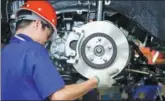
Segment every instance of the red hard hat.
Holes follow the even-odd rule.
[[[57,20],[56,11],[50,3],[46,0],[27,0],[29,1],[25,2],[23,6],[17,10],[16,14],[16,18],[18,13],[20,12],[18,11],[27,10],[31,11],[39,16],[45,20],[52,26],[55,31],[56,31]]]

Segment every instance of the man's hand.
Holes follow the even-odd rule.
[[[97,74],[95,77],[97,78],[98,84],[97,88],[100,90],[105,90],[111,87],[115,82],[115,80],[111,77],[118,72],[118,69],[113,69],[113,70],[107,73],[103,74]]]
[[[101,90],[105,90],[111,87],[114,82],[115,84],[115,80],[112,79],[112,76],[118,72],[118,69],[115,69],[107,73],[103,74],[99,74],[92,78],[86,81],[82,82],[83,80],[78,81],[77,84],[67,85],[63,88],[57,91],[49,97],[51,101],[52,100],[74,100],[82,96],[93,89],[97,87],[97,88]],[[80,83],[81,82],[83,83]]]

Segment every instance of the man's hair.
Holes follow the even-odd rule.
[[[31,24],[31,23],[35,21],[33,20],[22,19],[22,20],[17,21],[16,24],[16,30],[23,28],[25,28]],[[31,11],[23,10],[19,12],[17,16],[24,15],[31,15],[32,12]],[[42,23],[42,29],[44,30],[46,26]],[[41,20],[41,22],[42,22],[42,21]]]
[[[30,25],[33,21],[31,20],[21,20],[17,22],[16,25],[16,30],[20,29],[25,28]]]
[[[23,28],[25,28],[31,24],[31,23],[35,21],[33,20],[23,20],[25,19],[18,21],[16,24],[16,30]],[[42,23],[42,22],[41,20],[42,28],[44,30],[46,26]]]

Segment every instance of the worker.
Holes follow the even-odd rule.
[[[48,1],[40,0],[34,1],[30,0],[25,2],[23,6],[18,9],[15,16],[16,18],[16,28],[15,35],[11,38],[10,43],[3,48],[1,56],[2,58],[2,100],[44,100],[48,98],[50,100],[74,100],[82,96],[91,90],[95,88],[102,89],[107,89],[112,86],[115,80],[114,80],[111,75],[118,70],[114,70],[103,74],[98,74],[95,76],[90,78],[86,81],[77,84],[65,85],[64,81],[55,67],[49,56],[48,52],[45,47],[44,48],[45,43],[52,34],[52,33],[56,32],[57,18],[55,9],[52,6]]]

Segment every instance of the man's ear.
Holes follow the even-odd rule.
[[[40,20],[36,20],[35,23],[35,28],[37,29],[42,27],[41,21]]]

